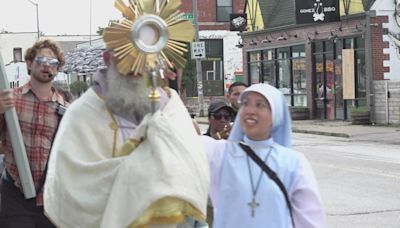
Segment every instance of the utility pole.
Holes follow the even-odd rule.
[[[203,87],[202,76],[201,61],[200,59],[196,59],[196,68],[197,88],[198,92],[199,112],[199,116],[202,117],[204,116],[204,104]],[[193,13],[195,28],[195,42],[199,42],[199,32],[198,17],[197,4],[197,0],[193,0],[192,5],[193,3]]]
[[[367,98],[367,105],[370,112],[370,120],[374,125],[375,123],[375,111],[374,96],[374,92],[373,79],[374,81],[373,72],[372,46],[371,23],[371,17],[375,17],[377,12],[373,11],[366,11],[366,17],[365,36],[365,40],[367,44],[366,57],[366,72],[367,80],[366,85],[367,95],[366,100]]]
[[[37,25],[37,37],[38,41],[40,39],[40,35],[39,22],[39,14],[38,7],[38,3],[34,2],[30,0],[27,0],[36,7],[36,11]]]
[[[89,24],[89,45],[92,46],[92,34],[91,36],[92,32],[92,0],[90,0],[90,8],[89,17],[90,15]]]

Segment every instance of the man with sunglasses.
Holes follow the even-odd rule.
[[[52,85],[53,79],[65,62],[63,53],[57,43],[50,40],[45,39],[36,42],[31,48],[27,49],[25,56],[25,60],[27,64],[28,73],[31,77],[29,82],[21,87],[10,89],[0,90],[0,137],[2,149],[5,155],[5,170],[2,176],[1,195],[0,218],[0,227],[54,227],[43,213],[43,186],[45,175],[46,166],[53,140],[61,117],[59,111],[59,107],[64,107],[68,105],[63,96]],[[22,191],[21,182],[15,160],[11,143],[10,135],[5,122],[4,113],[12,107],[15,107],[17,114],[35,187],[37,193],[37,197],[32,199],[25,199]]]
[[[230,124],[234,119],[234,110],[227,102],[223,101],[215,101],[210,103],[208,110],[208,115],[209,127],[207,131],[204,135],[207,135],[212,137],[216,139],[225,139],[229,136],[229,132],[231,128],[231,124]]]

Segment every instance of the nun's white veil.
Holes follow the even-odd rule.
[[[256,92],[260,94],[266,98],[270,104],[271,109],[272,113],[272,126],[271,135],[275,142],[283,146],[287,147],[291,147],[291,119],[288,106],[286,100],[284,96],[279,90],[272,86],[267,84],[253,84],[245,90],[241,95],[240,100],[249,92]],[[240,125],[240,114],[241,110],[239,108],[239,113],[236,117],[232,130],[228,139],[232,141],[241,141],[244,137],[244,133]]]

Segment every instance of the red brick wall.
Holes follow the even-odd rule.
[[[389,72],[390,68],[388,67],[384,67],[383,62],[385,60],[387,60],[391,57],[387,54],[384,54],[383,50],[385,49],[383,48],[389,48],[389,44],[387,41],[383,41],[383,34],[382,23],[387,23],[388,21],[388,17],[386,16],[380,16],[372,18],[371,19],[371,27],[370,25],[371,31],[372,53],[373,59],[372,63],[373,67],[373,79],[376,80],[383,80],[384,78],[384,74],[385,72]]]
[[[198,8],[197,7],[198,12],[199,30],[229,30],[229,22],[216,22],[216,4],[217,0],[197,0]],[[233,13],[239,13],[243,12],[245,0],[232,0],[233,9]],[[192,12],[192,6],[193,0],[182,0],[182,4],[180,10],[187,13]]]

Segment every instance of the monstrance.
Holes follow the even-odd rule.
[[[155,112],[157,103],[159,102],[160,96],[156,90],[157,84],[157,78],[163,77],[162,72],[166,67],[173,68],[184,68],[186,61],[184,55],[187,51],[187,43],[193,40],[195,30],[190,22],[182,19],[184,14],[178,10],[182,0],[129,0],[127,5],[123,0],[116,0],[115,7],[122,13],[123,17],[119,22],[114,23],[105,29],[103,37],[107,48],[113,50],[118,60],[117,68],[122,75],[126,75],[132,72],[136,75],[140,74],[149,79],[151,83],[152,91],[149,97],[152,104],[153,112]]]

